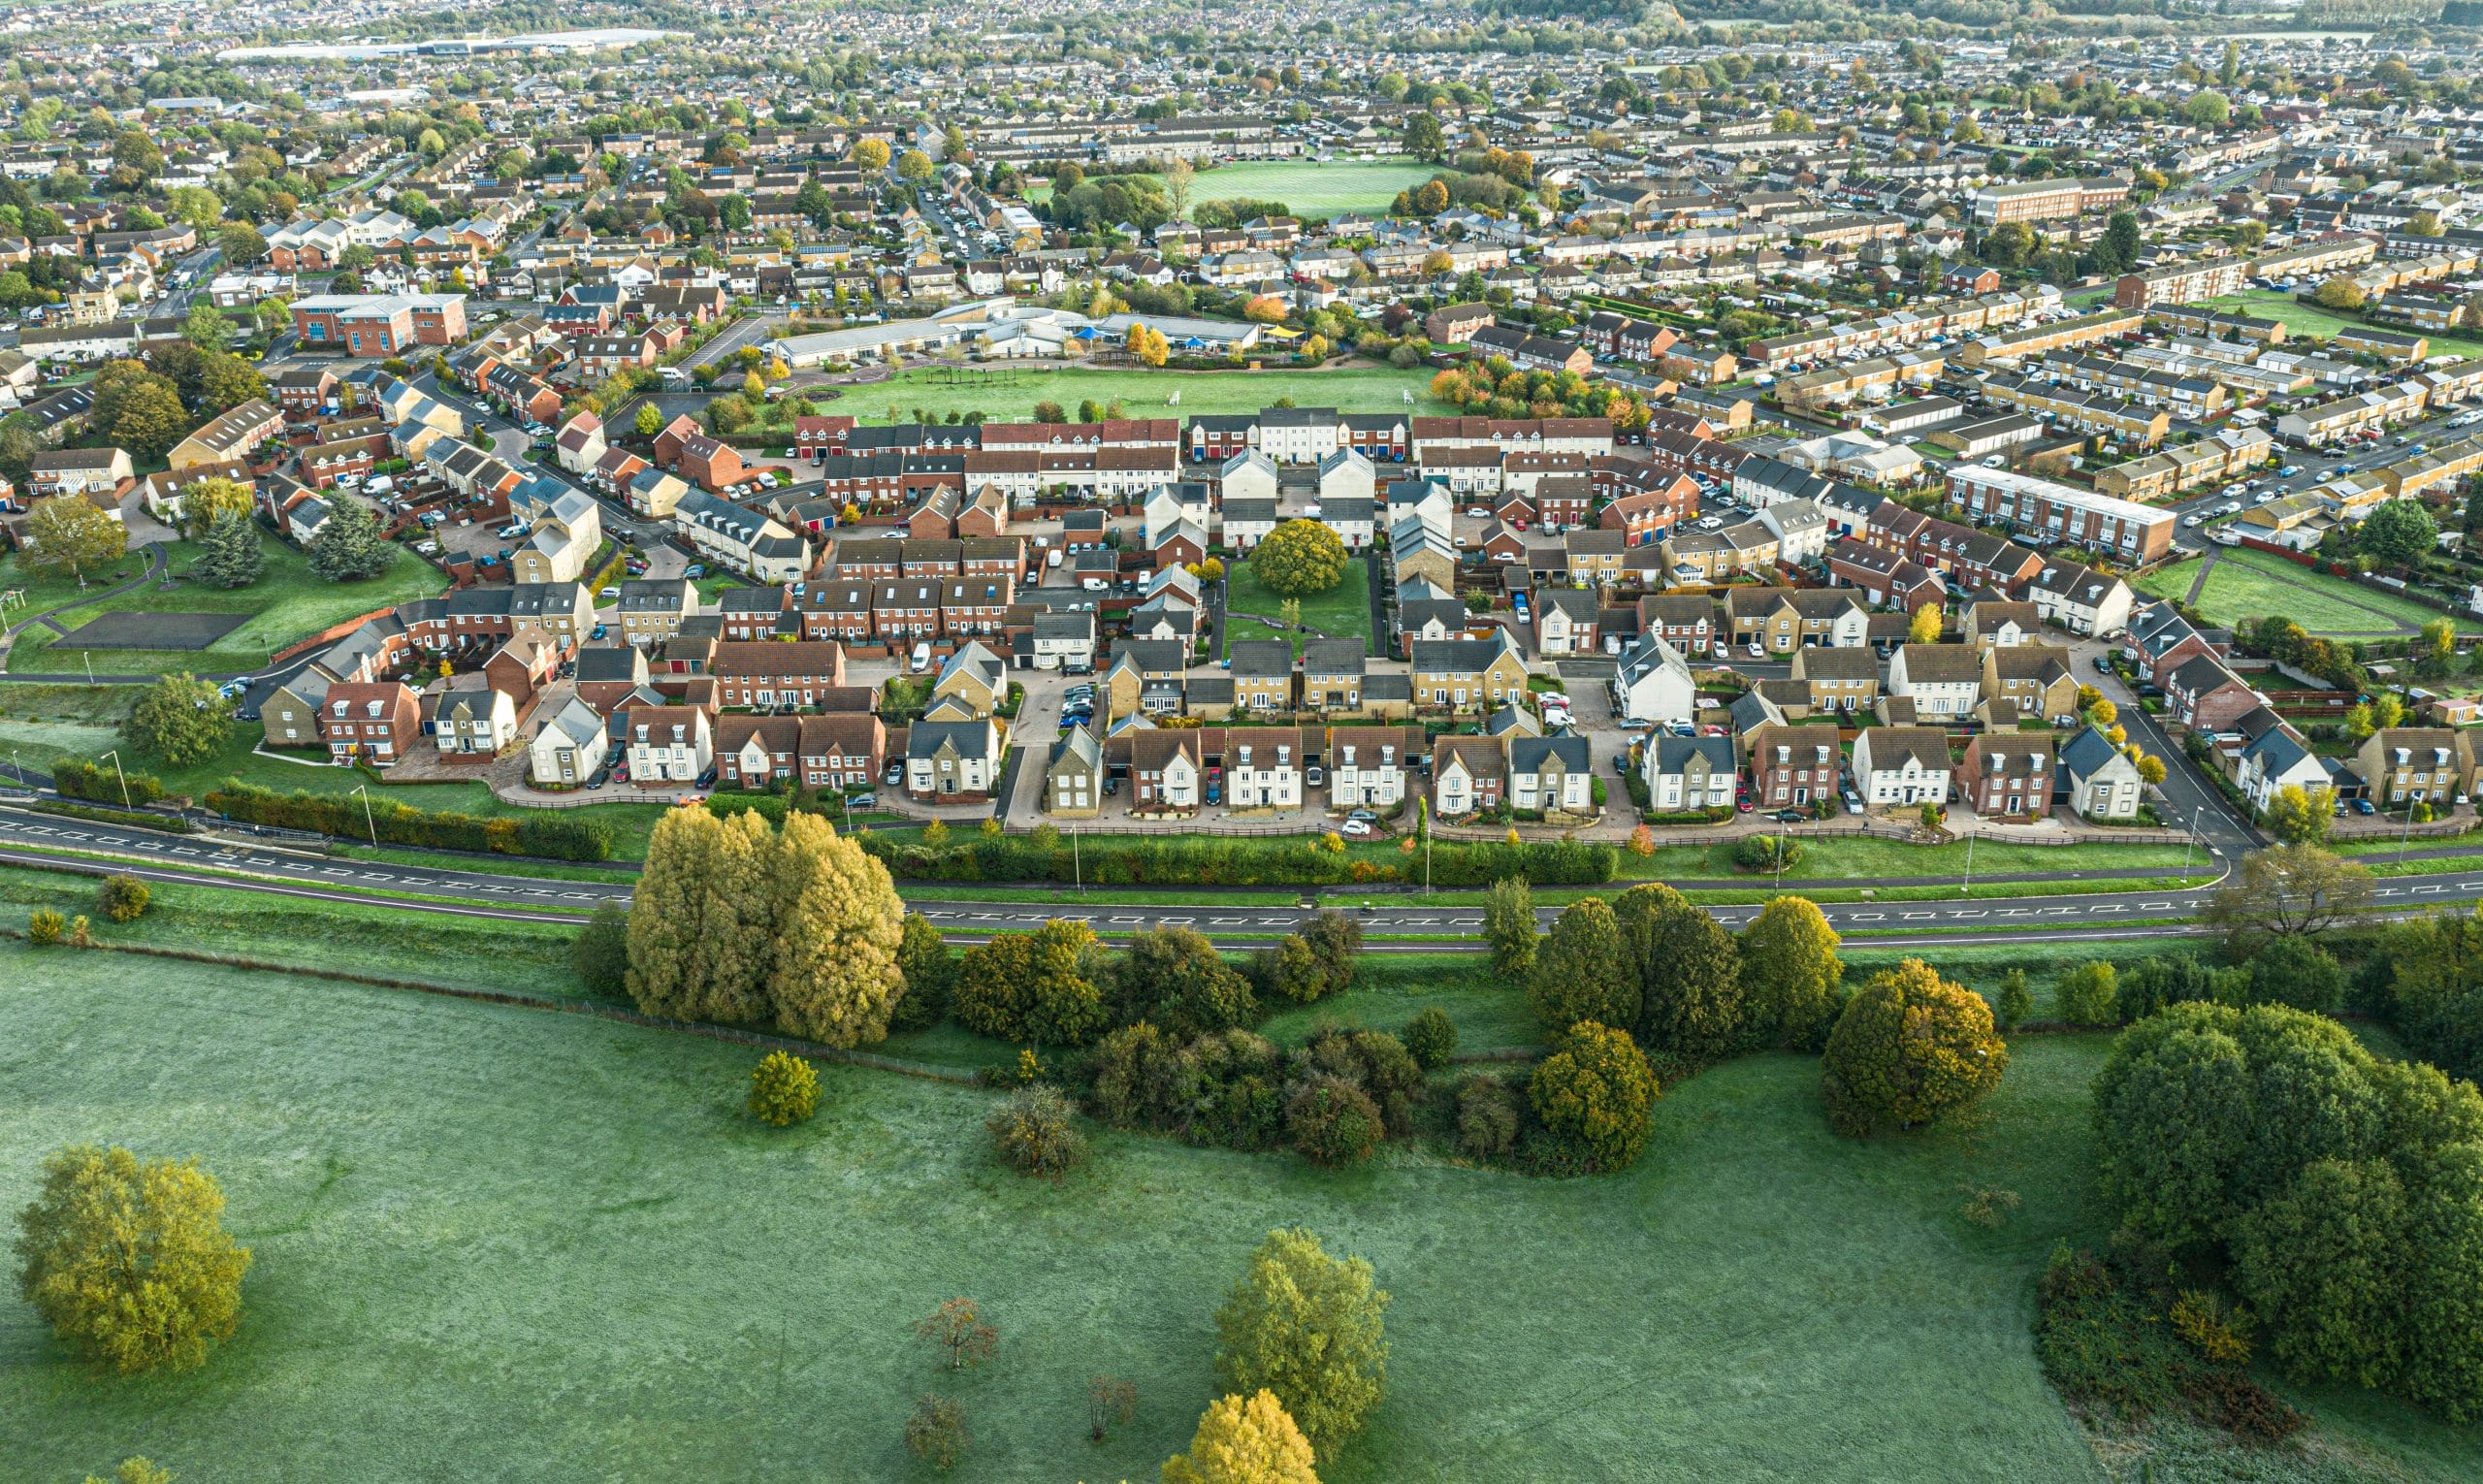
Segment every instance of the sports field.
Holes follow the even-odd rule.
[[[1404,159],[1390,161],[1272,161],[1236,163],[1199,172],[1193,179],[1193,202],[1237,198],[1281,202],[1299,216],[1323,218],[1352,211],[1378,212],[1389,207],[1399,192],[1432,178],[1437,168]]]
[[[1025,370],[1001,367],[990,369],[921,368],[899,372],[888,381],[850,388],[829,409],[872,424],[912,420],[917,412],[945,421],[950,412],[982,412],[988,421],[1029,420],[1038,402],[1055,402],[1073,420],[1085,400],[1106,407],[1117,400],[1128,418],[1160,418],[1254,413],[1287,397],[1301,406],[1334,406],[1342,411],[1399,410],[1435,416],[1454,411],[1429,396],[1430,371],[1372,367],[1320,371],[1110,371],[1081,369]]]
[[[241,1334],[194,1374],[147,1381],[102,1378],[64,1355],[13,1296],[0,1310],[0,1404],[15,1476],[72,1479],[139,1451],[191,1478],[325,1479],[389,1468],[420,1479],[919,1477],[898,1440],[912,1400],[934,1387],[962,1400],[971,1442],[960,1478],[1145,1478],[1184,1439],[1212,1389],[1213,1309],[1252,1243],[1271,1226],[1300,1222],[1372,1263],[1391,1295],[1389,1394],[1364,1436],[1319,1471],[1324,1479],[1765,1478],[1831,1458],[1841,1478],[2092,1481],[2108,1475],[2036,1371],[2027,1330],[2033,1278],[2057,1237],[2093,1241],[2085,1087],[2106,1046],[2099,1037],[2023,1040],[1982,1130],[1865,1144],[1831,1137],[1818,1109],[1815,1063],[1790,1055],[1744,1059],[1673,1090],[1640,1167],[1618,1179],[1538,1182],[1404,1153],[1350,1173],[1103,1133],[1092,1164],[1056,1187],[1000,1172],[980,1132],[987,1092],[827,1065],[817,1122],[770,1132],[742,1112],[749,1048],[608,1023],[299,978],[0,945],[16,1047],[11,1118],[0,1124],[0,1209],[18,1209],[42,1153],[73,1140],[114,1139],[147,1154],[196,1155],[226,1186],[228,1223],[254,1251]],[[2479,1463],[2473,1439],[2359,1397],[2311,1396],[2320,1451],[2307,1468],[2254,1458],[2249,1477],[2467,1480]],[[909,1325],[950,1296],[974,1296],[1002,1335],[996,1359],[959,1377],[940,1373]],[[1138,1418],[1104,1446],[1085,1441],[1084,1384],[1100,1371],[1137,1382]],[[2025,1203],[1995,1232],[1958,1217],[1961,1182],[2014,1188]]]

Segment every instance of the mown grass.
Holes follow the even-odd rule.
[[[900,371],[888,381],[855,388],[827,409],[874,424],[890,421],[887,408],[896,407],[896,420],[910,420],[918,408],[931,418],[980,410],[991,421],[1029,420],[1039,402],[1056,402],[1074,419],[1082,401],[1105,406],[1117,400],[1129,418],[1178,418],[1256,412],[1286,398],[1303,406],[1334,406],[1342,411],[1399,411],[1434,415],[1451,410],[1429,396],[1430,371],[1377,367],[1355,367],[1309,371],[1113,371],[1078,368],[1040,371],[1020,369],[921,369]]]
[[[1328,636],[1360,638],[1369,646],[1371,636],[1367,566],[1360,558],[1349,554],[1341,581],[1333,590],[1302,598],[1301,623]],[[1228,579],[1227,603],[1228,613],[1255,615],[1270,620],[1279,617],[1283,599],[1260,584],[1248,561],[1234,564]],[[1304,635],[1276,635],[1300,640]]]
[[[1213,1307],[1264,1230],[1296,1221],[1372,1262],[1389,1292],[1390,1393],[1366,1433],[1320,1471],[1329,1480],[1816,1476],[1925,1480],[2093,1480],[2099,1461],[2037,1372],[2027,1330],[2033,1278],[2054,1239],[2095,1240],[2084,1089],[2107,1045],[2094,1036],[2027,1039],[1978,1127],[1865,1144],[1828,1134],[1806,1058],[1755,1056],[1674,1088],[1639,1168],[1615,1179],[1536,1182],[1401,1150],[1351,1173],[1098,1132],[1093,1163],[1056,1187],[1003,1174],[984,1150],[985,1093],[824,1065],[821,1117],[791,1131],[763,1130],[742,1111],[748,1049],[623,1025],[178,963],[131,976],[125,958],[0,947],[0,984],[12,1021],[12,1117],[0,1126],[0,1208],[26,1201],[40,1154],[72,1140],[115,1139],[146,1153],[195,1155],[225,1183],[228,1223],[255,1252],[240,1335],[188,1376],[107,1379],[66,1357],[20,1304],[0,1312],[0,1402],[19,1477],[72,1477],[138,1450],[193,1477],[334,1478],[384,1456],[422,1479],[918,1477],[898,1439],[914,1397],[936,1387],[965,1402],[971,1478],[1142,1478],[1185,1439],[1212,1389]],[[2359,1397],[2322,1400],[2321,1449],[2371,1477],[2471,1479],[2475,1440]],[[959,1377],[940,1374],[909,1325],[952,1294],[977,1297],[1003,1336],[995,1360]],[[1139,1416],[1103,1447],[1085,1442],[1083,1387],[1098,1371],[1137,1380]],[[1959,1219],[1960,1183],[2014,1188],[2025,1203],[1997,1232]]]

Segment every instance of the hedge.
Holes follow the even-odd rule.
[[[113,767],[64,758],[53,765],[54,790],[63,796],[120,806],[124,804],[123,776]],[[126,773],[126,804],[133,806],[158,801],[166,794],[160,780],[149,773]]]
[[[33,807],[43,813],[92,822],[177,833],[193,832],[192,822],[180,816],[51,801],[38,801]]]
[[[566,812],[539,811],[519,816],[483,818],[459,813],[426,811],[368,795],[368,817],[363,798],[298,791],[288,794],[229,779],[204,798],[207,807],[233,820],[315,832],[350,839],[376,833],[381,843],[481,854],[491,853],[572,861],[597,861],[611,857],[614,841],[609,824]]]
[[[970,882],[1072,881],[1080,877],[1089,885],[1324,886],[1423,881],[1424,863],[1420,853],[1390,862],[1323,850],[1316,835],[1274,842],[1253,839],[1136,841],[1110,844],[1087,838],[1074,854],[1067,842],[1031,835],[982,835],[936,847],[863,830],[857,839],[900,880]],[[1517,875],[1537,886],[1604,884],[1614,878],[1619,854],[1612,844],[1565,841],[1462,844],[1436,841],[1431,853],[1431,882],[1440,887],[1481,887]]]

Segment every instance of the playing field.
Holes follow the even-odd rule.
[[[2381,637],[2408,633],[2426,622],[2448,615],[2398,596],[2313,571],[2268,553],[2234,547],[2221,552],[2200,595],[2198,607],[2211,626],[2228,627],[2241,619],[2282,614],[2314,635],[2342,638]],[[2141,580],[2139,587],[2151,596],[2184,598],[2197,578],[2200,563],[2194,559],[2161,568]]]
[[[2337,313],[2298,302],[2289,291],[2259,289],[2204,301],[2206,305],[2281,321],[2292,334],[2330,339],[2341,328],[2360,328],[2364,322],[2356,316]],[[2483,357],[2483,340],[2427,333],[2430,353]]]
[[[913,1399],[935,1388],[963,1402],[971,1443],[960,1478],[1147,1479],[1212,1395],[1213,1307],[1263,1232],[1294,1222],[1372,1262],[1391,1298],[1388,1399],[1323,1479],[1764,1478],[2093,1481],[2105,1475],[2035,1368],[2027,1328],[2033,1280],[2055,1239],[2096,1240],[2084,1090],[2106,1045],[2099,1037],[2023,1040],[1982,1130],[1860,1144],[1828,1134],[1806,1058],[1751,1057],[1674,1089],[1639,1168],[1616,1179],[1535,1181],[1403,1153],[1351,1173],[1102,1133],[1091,1165],[1056,1187],[998,1170],[979,1129],[990,1093],[827,1065],[817,1122],[771,1132],[742,1111],[750,1049],[632,1027],[311,980],[0,945],[0,982],[10,985],[13,1116],[0,1124],[0,1210],[24,1203],[41,1154],[79,1139],[200,1159],[226,1186],[228,1224],[254,1251],[241,1334],[194,1374],[144,1381],[102,1377],[64,1355],[14,1295],[0,1308],[0,1408],[14,1478],[74,1478],[140,1451],[191,1478],[318,1479],[383,1471],[429,1480],[583,1477],[639,1480],[920,1477],[899,1443]],[[2473,1441],[2363,1398],[2311,1395],[2323,1472],[2282,1477],[2471,1479]],[[996,1359],[962,1376],[941,1373],[909,1326],[952,1295],[973,1296],[1001,1334]],[[1100,1447],[1085,1440],[1084,1387],[1097,1371],[1136,1381],[1138,1418]],[[1989,1232],[1956,1214],[1961,1182],[2015,1189],[2025,1205]]]
[[[1409,160],[1307,162],[1290,161],[1242,162],[1202,171],[1193,178],[1193,202],[1239,198],[1281,202],[1296,215],[1322,218],[1352,211],[1376,212],[1387,210],[1399,192],[1432,178],[1437,168]]]
[[[919,415],[945,421],[949,413],[981,412],[988,421],[1030,421],[1038,402],[1054,402],[1074,420],[1082,402],[1092,401],[1105,410],[1117,400],[1126,417],[1161,418],[1255,413],[1286,397],[1301,406],[1333,406],[1344,411],[1403,410],[1430,416],[1454,410],[1430,397],[1428,371],[1370,367],[1325,371],[1206,371],[1004,369],[925,368],[903,371],[887,381],[850,388],[831,409],[872,423],[913,420]]]

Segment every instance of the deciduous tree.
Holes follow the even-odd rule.
[[[220,520],[235,519],[246,522],[252,511],[252,496],[249,488],[235,480],[218,476],[196,480],[182,492],[178,509],[180,529],[184,534],[195,538]]]
[[[2212,893],[2201,919],[2221,929],[2233,951],[2244,956],[2274,937],[2319,933],[2345,920],[2368,905],[2371,889],[2370,870],[2358,863],[2344,860],[2314,845],[2289,843],[2245,855],[2230,880]]]
[[[127,549],[127,532],[123,525],[79,495],[59,495],[37,500],[29,513],[25,527],[26,542],[19,555],[20,564],[33,571],[68,573],[83,586],[86,574],[122,557]]]
[[[1178,1042],[1186,1042],[1204,1033],[1250,1023],[1256,1016],[1256,999],[1246,979],[1224,960],[1206,936],[1187,926],[1174,925],[1134,933],[1109,972],[1105,984],[1113,1024],[1152,1023]]]
[[[1536,1068],[1529,1088],[1536,1114],[1555,1135],[1587,1155],[1600,1172],[1613,1173],[1630,1167],[1643,1149],[1649,1134],[1649,1117],[1661,1091],[1644,1056],[1626,1031],[1583,1020],[1556,1038],[1552,1054]]]
[[[1526,976],[1533,965],[1537,951],[1538,929],[1529,883],[1522,876],[1498,879],[1490,888],[1485,906],[1483,935],[1490,946],[1495,973],[1507,980]]]
[[[816,1112],[819,1084],[816,1068],[805,1058],[778,1049],[765,1056],[753,1071],[749,1102],[751,1113],[776,1128],[809,1120]]]
[[[1217,1375],[1235,1393],[1272,1392],[1318,1454],[1330,1454],[1357,1432],[1386,1393],[1384,1317],[1390,1295],[1374,1286],[1370,1265],[1360,1258],[1330,1257],[1310,1231],[1297,1227],[1270,1232],[1215,1316],[1220,1339],[1215,1361]]]
[[[1831,1025],[1844,968],[1837,952],[1841,940],[1815,904],[1804,898],[1786,896],[1772,899],[1739,934],[1739,959],[1746,1027],[1755,1044],[1798,1048],[1818,1047]]]
[[[991,1357],[995,1353],[999,1337],[996,1327],[984,1321],[974,1299],[959,1297],[946,1301],[931,1314],[916,1324],[917,1335],[939,1351],[944,1368],[952,1371],[968,1369]]]
[[[1084,923],[1052,919],[1031,933],[1001,935],[963,953],[952,992],[952,1008],[960,1022],[981,1033],[1011,1041],[1051,1045],[1083,1045],[1103,1029],[1106,1017],[1101,992],[1088,972],[1095,936]]]
[[[161,759],[175,767],[188,767],[207,760],[221,751],[228,735],[224,702],[215,684],[182,672],[164,676],[145,689],[119,726],[120,739],[131,751]]]
[[[775,958],[766,981],[767,997],[779,1024],[790,1033],[839,1048],[872,1045],[886,1038],[891,1008],[903,991],[898,956],[904,911],[886,866],[815,814],[789,813],[777,836],[772,876],[781,892],[772,932]]]
[[[210,1344],[235,1334],[241,1311],[241,1284],[252,1258],[223,1228],[224,1194],[216,1180],[193,1161],[142,1160],[125,1148],[76,1145],[45,1159],[38,1195],[20,1215],[19,1291],[61,1339],[121,1373],[194,1369],[205,1361]]]
[[[603,998],[619,998],[627,993],[629,962],[629,912],[616,900],[607,898],[598,905],[572,942],[571,967],[590,993]]]
[[[1202,1415],[1187,1452],[1168,1458],[1161,1470],[1161,1484],[1318,1484],[1314,1451],[1274,1392],[1263,1388],[1246,1398],[1230,1394],[1211,1403]]]
[[[1822,1091],[1831,1122],[1839,1131],[1859,1136],[1887,1125],[1909,1130],[1928,1125],[1977,1101],[1998,1085],[2008,1060],[2007,1047],[1993,1031],[1990,1010],[1980,997],[1940,977],[1919,959],[1910,958],[1872,977],[1848,1004],[1828,1041],[1822,1063]]]

